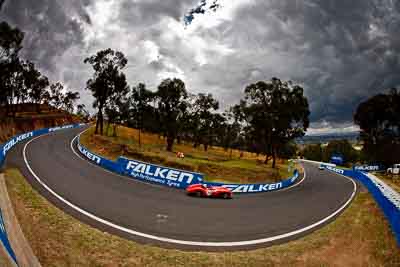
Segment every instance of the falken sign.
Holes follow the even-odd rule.
[[[232,192],[237,193],[252,193],[265,192],[272,191],[283,188],[283,184],[284,183],[280,182],[279,183],[271,184],[248,184],[250,185],[242,184],[240,185],[230,184],[222,185],[232,190]]]
[[[368,172],[381,171],[383,168],[379,165],[364,165],[362,166],[355,166],[354,165],[353,170],[357,171]]]
[[[390,224],[397,240],[398,244],[400,245],[400,194],[394,190],[389,186],[378,178],[368,173],[352,170],[346,170],[333,167],[329,166],[324,167],[329,170],[357,180],[361,182],[368,190],[372,195],[384,213]]]
[[[9,141],[3,146],[2,153],[3,157],[5,157],[8,151],[17,144],[22,141],[26,139],[31,138],[34,136],[34,132],[30,132],[18,136],[14,138]]]
[[[71,129],[77,126],[73,125],[65,125],[67,126],[55,127],[53,128],[49,128],[49,132],[53,132],[66,129]],[[82,123],[81,125],[83,125]]]
[[[186,189],[189,185],[203,183],[203,174],[180,170],[129,159],[120,156],[116,162],[99,156],[91,152],[80,144],[80,139],[78,139],[78,145],[79,152],[92,162],[106,169],[124,176],[128,176],[144,182],[154,183],[166,186],[182,189]],[[298,179],[299,175],[298,171],[296,170],[291,178],[277,183],[265,184],[233,184],[211,183],[206,183],[215,186],[224,186],[231,189],[235,193],[252,193],[267,192],[285,188],[294,185]]]
[[[5,144],[0,144],[0,168],[4,161],[7,154],[14,146],[23,141],[30,138],[57,131],[65,129],[77,128],[82,126],[85,124],[73,124],[75,125],[70,125],[52,128],[46,128],[37,130],[19,135],[11,139]],[[8,253],[12,258],[15,262],[18,267],[17,259],[8,239],[7,233],[4,224],[3,218],[0,209],[0,241],[6,249]]]
[[[98,156],[90,152],[85,148],[79,144],[77,146],[79,150],[85,157],[94,162],[98,164],[99,165],[101,165],[101,158]]]
[[[134,160],[130,160],[122,157],[118,158],[118,162],[121,166],[123,174],[127,175],[136,179],[141,180],[148,182],[160,184],[172,187],[185,189],[184,188],[191,184],[201,183],[203,180],[203,174],[174,169],[138,161]]]
[[[328,165],[324,165],[325,168],[331,171],[335,172],[339,174],[344,175],[344,173],[345,171],[341,169],[333,167]]]
[[[273,191],[289,187],[295,184],[299,176],[299,174],[297,170],[296,170],[293,177],[288,179],[281,182],[268,184],[234,184],[212,183],[206,183],[213,186],[222,186],[230,189],[234,193],[257,193]]]
[[[85,125],[83,124],[72,124],[74,125],[69,125],[52,128],[46,128],[22,134],[15,137],[10,140],[5,144],[2,147],[0,144],[1,151],[1,155],[0,159],[5,157],[9,150],[14,147],[18,143],[30,138],[44,134],[59,131],[59,130],[70,129],[80,127]],[[1,159],[0,162],[1,164]]]

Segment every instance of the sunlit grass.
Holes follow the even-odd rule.
[[[268,165],[264,164],[265,157],[256,154],[237,150],[224,150],[223,148],[214,146],[205,151],[202,146],[195,148],[191,143],[183,142],[174,146],[174,153],[166,151],[165,139],[161,136],[155,134],[145,133],[141,132],[141,143],[139,146],[139,131],[135,129],[119,126],[117,130],[117,136],[113,137],[113,127],[105,127],[107,134],[103,136],[98,135],[94,135],[94,129],[92,128],[81,136],[81,142],[94,152],[111,159],[115,160],[121,155],[130,158],[181,169],[204,173],[206,181],[211,181],[241,183],[252,183],[275,182],[291,177],[293,173],[293,168],[289,169],[289,163],[285,160],[278,160],[276,169],[271,168],[271,161]],[[185,155],[185,159],[177,158],[175,152],[183,152]]]
[[[6,172],[6,182],[15,211],[24,233],[28,240],[34,252],[43,266],[105,266],[234,266],[371,266],[400,266],[400,251],[383,215],[369,194],[364,192],[359,193],[349,208],[333,222],[319,230],[303,238],[286,244],[250,251],[212,253],[202,252],[187,252],[171,249],[164,249],[147,245],[143,245],[100,231],[82,223],[61,211],[37,193],[25,180],[18,170],[9,168]]]

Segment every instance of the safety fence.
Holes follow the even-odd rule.
[[[184,189],[193,184],[206,183],[213,186],[224,186],[231,189],[235,193],[257,193],[278,190],[289,187],[295,184],[299,177],[299,172],[295,169],[293,176],[286,180],[277,183],[261,184],[240,184],[218,183],[204,182],[204,175],[200,173],[190,172],[152,164],[120,157],[115,161],[104,158],[92,152],[81,144],[79,135],[77,146],[80,153],[91,162],[103,168],[115,173],[133,178],[144,182],[153,183],[175,188]]]
[[[371,174],[364,172],[353,170],[342,169],[337,167],[321,164],[328,170],[354,179],[362,183],[369,191],[385,215],[390,224],[396,238],[399,246],[400,246],[400,194],[394,190],[388,185],[384,182],[375,176]]]
[[[85,124],[71,124],[73,125],[59,126],[61,127],[46,128],[33,131],[16,136],[12,138],[4,144],[0,144],[0,168],[3,166],[7,153],[17,144],[30,138],[62,130],[67,129],[77,128],[82,126]],[[0,209],[0,239],[3,245],[7,252],[15,262],[18,265],[17,259],[13,250],[10,244],[6,229],[4,224],[3,215]]]

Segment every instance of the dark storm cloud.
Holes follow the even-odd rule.
[[[400,36],[397,31],[400,27],[399,1],[356,0],[352,1],[320,1],[314,0],[283,1],[279,0],[261,1],[245,6],[238,11],[233,21],[222,24],[218,27],[225,35],[219,36],[223,41],[231,44],[238,53],[213,66],[214,70],[206,70],[204,74],[209,85],[225,84],[226,90],[230,90],[232,99],[241,97],[241,91],[237,86],[245,81],[256,81],[260,76],[254,78],[251,71],[243,71],[259,67],[264,80],[276,76],[303,84],[310,101],[312,112],[311,120],[315,122],[324,120],[340,123],[352,121],[353,112],[360,102],[372,95],[400,84]],[[223,70],[231,74],[213,77],[213,73],[221,73]]]
[[[200,12],[186,30],[180,29],[179,24],[183,27],[185,14],[201,4],[200,0],[112,0],[112,16],[102,25],[103,13],[94,3],[104,3],[104,0],[34,0],[8,0],[1,6],[0,18],[20,27],[26,34],[24,56],[38,63],[40,67],[50,71],[57,65],[56,74],[67,81],[74,80],[76,88],[83,88],[91,72],[82,63],[83,57],[105,47],[123,50],[135,67],[127,70],[129,76],[148,83],[157,83],[162,74],[182,72],[190,90],[213,93],[221,102],[223,107],[237,103],[242,96],[245,86],[250,83],[277,77],[303,85],[310,102],[312,113],[311,117],[314,127],[326,126],[325,121],[336,127],[351,124],[353,112],[359,103],[374,94],[400,84],[400,0],[256,0],[218,1],[222,7],[214,12]],[[147,41],[151,42],[159,55],[158,59],[149,59],[148,50],[142,47]],[[207,24],[211,16],[219,16],[230,6],[236,6],[219,21]],[[92,33],[86,46],[82,44],[84,37],[83,28]],[[71,56],[72,51],[76,57]]]
[[[120,14],[120,20],[126,23],[133,25],[132,23],[143,25],[150,25],[158,23],[162,17],[171,17],[179,21],[183,19],[183,14],[188,11],[188,7],[192,6],[199,0],[165,0],[161,1],[157,0],[151,0],[141,1],[137,2],[129,0],[123,0],[121,5]]]
[[[320,84],[314,82],[318,73],[314,72],[308,79],[304,79],[312,90],[309,92],[314,108],[312,119],[317,120],[324,119],[330,121],[347,121],[352,119],[352,113],[360,101],[389,87],[400,85],[400,66],[399,61],[400,45],[397,30],[400,26],[399,6],[396,1],[371,1],[359,0],[356,1],[308,1],[309,7],[304,9],[304,42],[310,42],[310,53],[320,58],[321,62],[313,62],[315,67],[320,71],[329,75],[327,81]],[[325,97],[316,97],[322,92]]]
[[[74,0],[70,1],[54,0],[37,0],[33,1],[27,0],[9,0],[4,3],[2,11],[0,14],[0,19],[8,21],[11,24],[18,26],[21,30],[25,32],[25,39],[23,45],[22,56],[27,59],[34,61],[41,68],[50,73],[55,63],[54,58],[62,54],[70,47],[82,41],[82,28],[81,23],[90,23],[90,17],[83,8],[90,3],[88,0]]]

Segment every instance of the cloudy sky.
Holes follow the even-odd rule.
[[[400,82],[400,1],[394,0],[219,0],[66,0],[0,0],[0,20],[5,20],[23,30],[26,34],[22,56],[35,62],[52,81],[61,81],[71,88],[81,92],[83,103],[90,107],[92,100],[89,93],[84,90],[86,81],[92,74],[90,67],[83,64],[83,59],[101,49],[110,48],[122,51],[129,59],[129,66],[125,71],[131,85],[144,81],[153,91],[161,80],[168,77],[181,77],[191,92],[211,92],[218,98],[223,108],[238,102],[247,84],[276,77],[286,80],[291,80],[303,86],[311,106],[311,133],[331,131],[350,131],[355,129],[352,123],[352,116],[358,104],[370,96],[391,87],[398,86]]]

